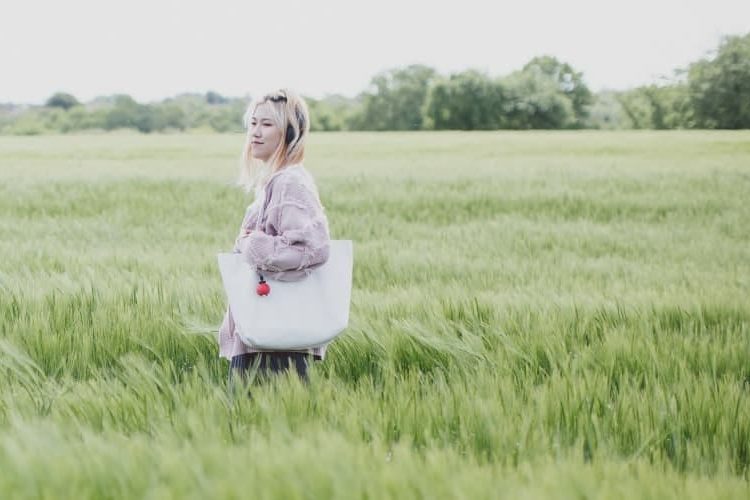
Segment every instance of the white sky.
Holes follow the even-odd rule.
[[[127,93],[143,103],[182,93],[212,90],[231,96],[252,95],[285,85],[314,98],[333,92],[353,96],[366,89],[371,78],[380,71],[419,62],[433,67],[443,74],[475,68],[497,77],[518,69],[535,55],[551,54],[584,73],[585,80],[595,92],[604,88],[622,89],[653,82],[715,49],[723,35],[750,33],[750,0],[519,0],[511,2],[496,0],[383,0],[360,2],[353,0],[209,0],[1,0],[0,5],[0,102],[41,103],[56,91],[70,92],[85,102],[100,94]]]

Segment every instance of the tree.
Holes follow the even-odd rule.
[[[640,88],[629,90],[616,93],[616,100],[620,103],[622,110],[628,121],[628,128],[639,129],[648,129],[653,127],[651,104],[646,96]]]
[[[503,114],[506,97],[503,87],[499,82],[476,70],[469,70],[436,81],[431,87],[427,101],[424,107],[425,124],[432,129],[484,130],[501,128],[503,124]]]
[[[229,100],[218,93],[214,91],[208,91],[205,96],[206,102],[211,105],[215,105],[226,104]]]
[[[173,103],[160,103],[155,105],[149,106],[152,117],[152,129],[155,130],[176,129],[181,131],[185,129],[185,113],[179,106]]]
[[[208,125],[215,131],[220,132],[236,132],[242,130],[242,121],[246,106],[246,103],[241,99],[229,99],[225,104],[209,110],[211,112],[207,120]]]
[[[344,130],[346,127],[346,123],[356,106],[356,101],[341,95],[329,95],[321,99],[306,98],[310,113],[311,123],[311,130],[316,131],[331,131]]]
[[[693,125],[693,113],[688,99],[687,88],[683,83],[677,83],[678,84],[664,85],[660,86],[654,85],[645,86],[640,89],[651,107],[651,128],[660,129],[691,128]]]
[[[151,132],[154,128],[154,123],[153,115],[149,107],[138,103],[128,95],[117,95],[114,99],[114,106],[107,111],[106,117],[104,125],[107,130],[122,128],[135,128],[142,132]]]
[[[57,92],[47,100],[45,104],[46,107],[61,108],[67,110],[71,108],[80,104],[78,100],[72,95],[67,93]]]
[[[713,60],[701,60],[690,65],[688,72],[689,99],[693,109],[697,126],[704,128],[714,128],[731,129],[750,128],[750,33],[743,36],[730,36],[723,39],[716,56]]]
[[[610,90],[604,90],[594,95],[594,101],[588,110],[588,117],[584,128],[603,129],[618,129],[625,128],[625,116],[623,107],[621,103],[618,99],[618,93]]]
[[[505,127],[515,129],[553,129],[570,128],[576,125],[576,118],[570,98],[560,91],[557,82],[551,78],[539,68],[534,65],[524,70],[513,73],[502,80],[507,90],[508,102],[505,108]]]
[[[422,108],[426,99],[430,83],[436,75],[436,70],[423,65],[411,65],[402,69],[393,69],[377,74],[371,81],[370,89],[361,96],[362,106],[357,115],[350,120],[353,128],[369,130],[420,130],[423,125]]]
[[[588,108],[593,102],[593,96],[591,92],[584,82],[582,73],[574,70],[568,63],[564,63],[551,56],[546,55],[533,58],[523,67],[522,71],[528,71],[534,68],[550,78],[556,83],[559,90],[570,99],[575,116],[575,121],[574,126],[579,127],[583,127],[588,116]]]

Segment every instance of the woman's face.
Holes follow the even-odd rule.
[[[251,153],[254,158],[264,161],[268,160],[277,148],[282,139],[282,130],[276,126],[272,118],[268,103],[262,103],[256,107],[254,112],[251,118],[248,132],[252,143],[251,149]]]

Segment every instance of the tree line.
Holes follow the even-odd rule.
[[[386,70],[373,77],[368,88],[353,98],[335,95],[319,99],[307,98],[311,113],[311,129],[323,131],[358,130],[456,130],[622,128],[653,129],[703,128],[712,129],[733,129],[750,128],[750,36],[724,37],[712,57],[701,59],[680,70],[667,83],[647,85],[628,90],[593,93],[586,84],[581,72],[552,56],[535,57],[520,69],[504,77],[494,77],[474,69],[443,76],[433,68],[418,64]],[[82,130],[113,130],[127,128],[145,132],[200,130],[222,132],[242,131],[242,115],[250,98],[225,97],[213,91],[202,94],[184,94],[155,103],[143,104],[126,95],[100,97],[84,104],[70,94],[58,93],[50,97],[43,106],[0,105],[0,133],[15,134],[65,133]]]

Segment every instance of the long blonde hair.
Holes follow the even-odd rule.
[[[305,101],[296,93],[288,89],[282,89],[265,95],[259,99],[254,99],[247,108],[243,117],[243,123],[248,131],[243,149],[238,184],[250,193],[257,186],[263,185],[270,176],[286,166],[303,162],[306,139],[309,133],[310,124],[308,107]],[[277,148],[266,162],[252,157],[252,140],[249,130],[252,117],[257,107],[263,103],[268,103],[274,124],[282,130],[282,139]]]

